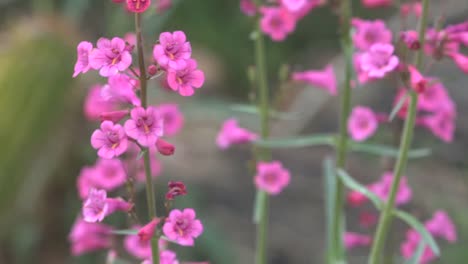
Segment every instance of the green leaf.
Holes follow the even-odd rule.
[[[136,235],[138,234],[138,230],[135,230],[128,229],[124,230],[113,230],[112,233],[116,235]]]
[[[259,111],[257,107],[253,105],[239,104],[235,104],[230,106],[230,109],[234,111],[251,114],[259,115]],[[269,113],[270,113],[270,117],[279,119],[292,120],[296,120],[298,119],[298,115],[297,113],[293,113],[281,112],[273,110],[270,110]]]
[[[355,180],[347,173],[344,170],[340,169],[337,171],[339,177],[343,180],[344,185],[353,190],[361,193],[367,197],[374,205],[379,210],[383,207],[383,203],[378,196],[373,193],[366,187],[362,185]]]
[[[255,141],[254,144],[264,147],[275,148],[290,148],[297,147],[318,146],[322,145],[329,146],[333,146],[335,142],[333,135],[327,134],[320,134],[322,135],[317,135],[300,137],[280,139],[276,139],[260,140]]]
[[[264,191],[257,191],[254,208],[253,221],[256,224],[258,224],[264,212],[262,211],[265,209],[263,205],[266,201],[267,197],[268,194]]]
[[[360,143],[354,142],[350,142],[350,149],[354,151],[377,155],[393,157],[398,157],[399,153],[398,149],[393,147],[384,145],[376,144]],[[408,154],[408,158],[420,158],[428,156],[431,154],[431,149],[426,148],[420,149],[410,150]]]
[[[413,256],[412,255],[411,259],[410,259],[405,262],[405,264],[419,264],[420,262],[420,260],[424,252],[426,245],[427,244],[423,241],[422,240],[419,244],[417,249]]]
[[[400,110],[403,106],[405,102],[409,97],[409,95],[408,93],[404,93],[406,94],[402,97],[400,99],[392,110],[389,117],[388,121],[393,121],[393,120],[396,115]]]
[[[416,219],[416,218],[409,214],[405,212],[399,210],[395,210],[394,209],[393,214],[404,221],[418,232],[425,243],[431,248],[435,255],[439,256],[440,254],[440,250],[437,244],[432,236],[426,229],[423,224]]]
[[[325,197],[325,223],[327,223],[326,230],[326,238],[328,251],[327,252],[327,257],[330,261],[334,255],[333,248],[333,236],[332,232],[333,232],[332,224],[334,217],[335,191],[336,193],[336,177],[333,163],[330,158],[326,158],[323,162],[323,169]]]

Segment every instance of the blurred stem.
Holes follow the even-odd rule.
[[[141,90],[141,97],[142,107],[147,108],[147,85],[146,70],[144,58],[144,54],[142,32],[141,17],[139,13],[135,13],[135,27],[137,39],[137,49],[139,66],[140,74],[139,74]],[[149,221],[157,217],[156,210],[156,204],[151,170],[150,159],[150,153],[149,149],[145,149],[144,156],[144,163],[146,182],[146,188],[147,204],[149,217]],[[153,264],[159,264],[159,249],[158,242],[159,238],[156,234],[151,240],[152,256]]]
[[[256,78],[258,93],[260,115],[261,121],[261,138],[264,139],[268,138],[269,134],[269,93],[267,81],[267,74],[265,54],[265,40],[260,28],[260,17],[258,16],[256,20],[255,35],[255,54],[256,74]],[[269,197],[267,193],[257,189],[257,199],[255,211],[257,227],[256,255],[255,264],[266,264],[267,260],[268,222]],[[258,148],[256,161],[266,161],[271,159],[269,149],[265,148]],[[256,0],[255,2],[258,7],[262,4],[260,0]]]
[[[348,146],[347,124],[351,107],[351,84],[353,67],[352,62],[353,44],[351,38],[351,29],[352,7],[351,0],[342,0],[340,4],[341,41],[342,48],[345,59],[345,74],[344,83],[340,94],[341,106],[339,126],[339,136],[336,151],[336,166],[343,169],[345,168]],[[342,263],[344,259],[344,250],[342,238],[342,225],[344,221],[343,215],[344,199],[344,186],[341,178],[337,177],[337,184],[335,193],[333,213],[332,232],[332,247],[329,251],[328,263]]]
[[[418,94],[411,90],[410,95],[411,99],[401,141],[398,159],[393,172],[394,176],[390,192],[390,195],[381,215],[379,221],[369,259],[369,264],[378,264],[380,259],[382,249],[385,243],[386,238],[392,219],[392,213],[395,203],[396,195],[400,182],[401,176],[406,167],[408,152],[411,145],[414,129],[417,111]],[[429,0],[422,0],[423,9],[422,16],[419,23],[419,39],[420,43],[424,43],[426,30],[429,4]],[[416,67],[421,71],[423,64],[423,49],[421,48],[416,55]]]

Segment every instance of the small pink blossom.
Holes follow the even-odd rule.
[[[78,218],[75,222],[69,235],[68,239],[71,244],[71,254],[74,256],[78,256],[87,253],[100,250],[107,249],[111,247],[111,234],[112,228],[106,225],[98,223],[89,223],[80,218]]]
[[[373,135],[376,131],[378,127],[378,121],[375,114],[370,108],[362,106],[355,106],[352,111],[348,121],[348,132],[353,140],[358,141],[363,141],[367,139]]]
[[[115,124],[110,121],[105,121],[101,123],[100,129],[94,131],[91,137],[91,144],[94,149],[98,149],[98,156],[107,159],[111,159],[114,157],[120,156],[122,154],[127,150],[128,144],[128,140],[125,134],[123,127],[119,124]]]
[[[78,193],[81,199],[86,199],[87,195],[88,195],[91,188],[95,188],[99,187],[97,183],[95,182],[96,174],[97,173],[95,168],[86,166],[81,169],[81,170],[77,179],[77,187]]]
[[[303,8],[306,4],[307,4],[308,0],[281,0],[281,4],[290,11],[292,12],[296,12]]]
[[[174,154],[175,150],[175,146],[172,144],[160,138],[159,138],[156,143],[156,147],[158,151],[161,155],[168,156],[170,156]]]
[[[186,40],[186,36],[184,32],[180,31],[176,31],[172,33],[168,32],[164,32],[160,34],[159,39],[159,44],[155,45],[153,49],[153,55],[154,59],[161,67],[166,68],[170,68],[176,70],[178,70],[186,68],[187,61],[191,56],[191,47],[190,43]]]
[[[114,38],[110,40],[105,38],[100,38],[97,43],[97,48],[92,51],[89,57],[90,62],[90,66],[94,69],[99,70],[100,75],[104,77],[109,77],[115,75],[119,72],[125,71],[132,63],[132,57],[130,53],[126,48],[126,45],[124,40],[115,36]]]
[[[127,44],[132,47],[136,46],[137,42],[137,38],[135,33],[133,32],[129,32],[124,35],[124,39]]]
[[[449,143],[453,141],[454,134],[455,130],[455,114],[451,111],[439,111],[431,115],[428,115],[422,118],[422,124],[426,127],[436,136],[445,142]]]
[[[424,89],[422,93],[419,94],[418,105],[418,109],[431,112],[436,112],[445,109],[454,109],[454,104],[447,91],[445,87],[439,80],[430,78],[426,89]]]
[[[83,218],[86,222],[100,222],[104,219],[108,212],[108,205],[106,202],[107,194],[105,190],[99,190],[92,188],[94,189],[90,189],[89,194],[87,199],[84,203],[82,208]]]
[[[289,171],[285,169],[279,161],[274,161],[270,162],[258,162],[257,167],[257,173],[254,178],[254,182],[257,188],[266,192],[271,195],[277,195],[289,184],[290,180],[290,175]]]
[[[382,177],[379,181],[368,186],[368,189],[384,201],[388,201],[387,200],[390,194],[391,187],[393,180],[393,172],[385,172]],[[395,201],[396,205],[402,205],[407,203],[411,200],[412,196],[412,191],[407,182],[407,178],[403,175],[400,180],[399,186],[396,195]]]
[[[131,12],[137,13],[141,13],[147,10],[151,4],[151,0],[126,0],[127,4],[127,10],[129,10]]]
[[[197,64],[195,60],[189,59],[185,61],[185,66],[184,66],[177,70],[170,68],[167,73],[167,81],[170,88],[175,91],[178,91],[180,95],[185,96],[192,96],[194,93],[194,88],[201,88],[205,80],[204,72],[198,69],[197,68]]]
[[[184,122],[184,117],[177,104],[168,103],[166,104],[162,104],[156,107],[161,117],[164,121],[164,134],[167,136],[172,136],[176,134],[180,131],[183,126]]]
[[[399,60],[397,56],[393,55],[394,49],[393,45],[389,44],[382,44],[378,43],[372,45],[368,51],[362,54],[360,67],[369,77],[374,78],[383,78],[386,74],[395,70],[399,63]]]
[[[163,230],[164,234],[170,239],[183,246],[194,246],[194,239],[201,235],[203,231],[203,227],[201,221],[196,218],[196,214],[194,210],[190,208],[182,210],[174,209],[170,212],[165,224],[164,223]]]
[[[391,6],[392,2],[392,0],[361,0],[362,5],[365,7],[369,8],[386,7]]]
[[[137,140],[139,144],[145,147],[153,146],[156,142],[163,134],[163,120],[160,116],[158,112],[155,108],[150,106],[146,110],[142,107],[137,107],[133,109],[130,114],[132,119],[127,120],[124,125],[126,134],[131,138]]]
[[[392,40],[392,33],[386,26],[384,20],[365,20],[356,18],[352,20],[352,24],[355,29],[355,33],[353,35],[353,40],[354,44],[358,49],[362,51],[366,51],[371,48],[374,44],[391,44]]]
[[[418,50],[421,48],[421,44],[419,41],[419,39],[418,32],[413,30],[409,30],[401,33],[400,36],[401,41],[408,47],[408,49],[414,50]]]
[[[365,246],[369,246],[371,243],[372,239],[370,236],[357,233],[353,232],[345,232],[344,237],[343,235],[344,244],[346,249],[351,249],[357,247]]]
[[[402,243],[400,247],[400,251],[402,255],[405,259],[410,259],[413,257],[417,250],[419,246],[421,238],[420,239],[420,235],[415,229],[411,229],[406,232],[406,240]],[[420,259],[420,264],[424,264],[429,262],[437,258],[437,257],[434,253],[429,246],[426,246],[424,250],[423,254]]]
[[[460,69],[465,73],[468,74],[468,56],[466,56],[460,53],[451,53],[449,56],[455,63],[458,67]]]
[[[255,3],[254,4],[253,0],[240,0],[240,9],[242,12],[243,13],[248,16],[253,16],[256,14],[257,10]]]
[[[223,124],[221,129],[217,136],[216,143],[220,149],[225,149],[229,148],[232,144],[242,144],[251,142],[257,139],[258,135],[244,128],[238,126],[238,121],[233,118],[231,118],[226,120]]]
[[[445,211],[439,210],[434,213],[432,218],[425,222],[425,226],[430,233],[435,236],[443,238],[449,242],[453,243],[457,241],[457,235],[456,228],[454,224],[451,219]]]
[[[286,37],[286,36],[294,31],[296,24],[296,17],[292,14],[286,9],[281,7],[261,7],[260,12],[262,16],[260,22],[260,27],[263,33],[267,34],[271,37],[273,41],[283,41]]]
[[[164,250],[160,251],[160,264],[179,264],[179,262],[177,259],[176,253],[170,250]],[[148,259],[141,263],[142,264],[153,264],[152,260],[150,259]],[[183,262],[187,264],[189,263],[185,262]]]
[[[292,79],[295,81],[303,82],[316,87],[321,88],[327,91],[332,95],[337,95],[337,89],[336,78],[333,66],[329,64],[322,70],[311,70],[300,72],[294,72],[292,75]]]
[[[124,167],[122,162],[118,159],[99,159],[95,166],[95,172],[93,176],[93,182],[95,182],[99,188],[106,189],[104,190],[110,191],[115,189],[121,186],[125,183],[127,178],[127,174]]]
[[[103,99],[112,102],[123,103],[127,103],[131,104],[135,106],[140,106],[141,102],[139,98],[135,92],[139,83],[135,80],[124,74],[116,74],[108,78],[108,84],[104,85],[101,91],[101,95]]]
[[[417,93],[422,93],[426,90],[428,82],[426,78],[421,74],[417,68],[411,65],[408,65],[408,69],[410,76],[410,84],[412,89]]]
[[[170,181],[168,184],[168,191],[165,196],[166,200],[174,200],[175,197],[180,196],[185,196],[187,193],[186,187],[184,183],[182,182]]]
[[[360,192],[356,191],[352,190],[354,191],[350,191],[347,195],[346,200],[351,206],[356,207],[363,205],[366,201],[367,203],[367,197],[363,194]]]
[[[84,114],[87,119],[94,121],[99,120],[101,113],[116,110],[117,106],[115,102],[109,101],[102,97],[101,92],[102,85],[94,85],[89,90],[84,103]]]
[[[421,16],[422,12],[422,6],[421,2],[415,2],[411,3],[405,3],[401,5],[400,11],[401,15],[405,17],[412,13],[418,18]]]
[[[100,120],[103,121],[107,121],[105,120],[111,121],[115,123],[119,122],[129,114],[129,110],[117,110],[119,111],[102,112],[99,116]]]
[[[124,247],[128,253],[129,253],[133,256],[139,259],[147,259],[151,258],[152,251],[151,250],[151,244],[150,240],[141,240],[139,236],[137,235],[129,235],[124,238]],[[132,229],[135,229],[140,230],[142,226],[133,226]]]
[[[145,242],[150,241],[153,236],[157,226],[160,222],[160,219],[156,218],[150,221],[150,222],[140,229],[139,228],[138,234],[140,241]]]
[[[73,76],[74,77],[78,76],[80,73],[84,73],[88,72],[91,67],[89,63],[89,55],[93,49],[93,47],[92,43],[85,41],[83,41],[78,44],[77,49],[77,61],[74,67],[74,71]]]

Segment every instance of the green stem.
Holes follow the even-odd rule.
[[[267,81],[267,74],[265,54],[265,41],[260,29],[260,19],[258,16],[256,20],[255,45],[256,79],[259,99],[259,107],[261,122],[261,139],[267,139],[269,135],[269,93]],[[257,199],[255,211],[256,211],[257,219],[256,257],[255,262],[257,264],[263,264],[267,263],[268,218],[269,201],[269,197],[267,193],[257,189]],[[258,148],[256,161],[266,161],[271,159],[269,149],[265,148]],[[260,6],[262,1],[256,0],[256,5]]]
[[[135,25],[137,40],[137,50],[140,74],[139,75],[141,91],[141,97],[142,107],[147,108],[147,83],[145,62],[143,44],[142,32],[141,17],[139,13],[135,13]],[[146,181],[146,193],[149,221],[157,217],[156,210],[156,201],[154,192],[152,175],[150,161],[150,156],[149,149],[145,149],[144,156],[144,165]],[[153,264],[160,264],[159,255],[159,247],[158,243],[159,237],[155,235],[151,240],[152,256]]]
[[[392,212],[395,204],[395,200],[397,192],[404,169],[405,171],[409,150],[411,145],[416,117],[418,96],[413,90],[411,93],[411,98],[408,112],[404,127],[399,153],[398,159],[394,169],[394,175],[389,197],[381,215],[380,218],[369,258],[369,264],[379,264],[381,252],[385,242],[387,233],[391,223],[392,217]]]
[[[341,105],[338,142],[336,150],[336,164],[337,168],[344,168],[346,164],[346,160],[348,149],[348,143],[347,124],[351,107],[351,83],[353,71],[352,59],[353,45],[350,32],[351,28],[352,8],[351,0],[342,0],[340,5],[341,39],[341,44],[345,59],[345,73],[344,84],[340,93]],[[344,198],[344,185],[341,178],[337,177],[337,183],[334,200],[334,215],[332,224],[332,233],[331,237],[332,241],[332,248],[328,249],[329,253],[328,263],[341,263],[344,259],[344,249],[342,239],[342,233]]]

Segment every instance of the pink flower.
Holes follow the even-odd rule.
[[[163,120],[160,116],[158,112],[155,108],[150,106],[146,110],[142,107],[137,107],[133,109],[130,114],[131,118],[124,123],[125,131],[130,138],[137,140],[139,144],[145,147],[153,146],[156,142],[163,134]]]
[[[290,175],[289,171],[285,169],[279,161],[274,161],[270,162],[257,162],[257,173],[254,178],[254,182],[257,188],[266,192],[272,195],[277,195],[289,184],[290,180]]]
[[[454,109],[454,104],[449,96],[445,87],[439,80],[435,79],[429,79],[428,87],[422,91],[419,95],[418,104],[418,109],[432,112],[436,112],[442,109]]]
[[[434,236],[443,238],[451,243],[456,242],[457,238],[457,234],[455,226],[451,219],[445,211],[440,210],[436,211],[431,219],[425,222],[425,226],[428,231]]]
[[[90,189],[93,188],[99,187],[95,180],[96,169],[93,167],[84,166],[81,170],[79,175],[77,179],[77,187],[78,193],[81,199],[85,199],[89,193]]]
[[[194,246],[194,239],[201,235],[203,231],[203,227],[201,221],[196,218],[196,214],[194,210],[190,208],[182,210],[174,209],[170,212],[165,224],[164,223],[163,230],[164,234],[170,239],[183,246]]]
[[[89,55],[93,49],[93,47],[92,43],[85,41],[83,41],[78,44],[77,49],[77,61],[74,67],[74,72],[73,77],[77,77],[80,73],[84,73],[88,72],[91,67],[89,63]]]
[[[301,9],[307,4],[308,0],[281,0],[281,4],[290,11],[293,12],[299,11]]]
[[[389,44],[382,44],[379,43],[372,45],[368,51],[362,54],[360,67],[369,77],[374,78],[382,78],[388,73],[394,70],[399,64],[399,60],[397,56],[393,55],[394,49],[393,45]]]
[[[87,199],[84,203],[82,208],[83,218],[86,222],[100,222],[104,219],[107,214],[108,208],[108,204],[106,203],[107,195],[106,190],[99,190],[92,188],[94,189],[90,189],[89,194]]]
[[[94,131],[91,137],[91,144],[94,149],[98,149],[98,156],[107,159],[111,159],[114,157],[120,156],[122,154],[127,150],[128,144],[128,140],[125,134],[124,130],[120,124],[115,124],[110,121],[105,121],[101,123],[100,129]]]
[[[161,155],[168,156],[170,156],[174,154],[175,150],[175,146],[172,144],[171,144],[160,138],[159,138],[156,143],[156,147],[158,151]]]
[[[149,7],[151,3],[151,0],[127,0],[127,10],[129,10],[131,12],[137,13],[141,13],[147,10]]]
[[[385,172],[379,182],[374,183],[368,186],[368,189],[384,201],[388,201],[387,200],[390,194],[390,191],[393,180],[393,172]],[[399,185],[397,192],[395,201],[396,205],[402,205],[408,203],[411,199],[412,195],[412,191],[407,182],[407,178],[404,176],[402,176]]]
[[[407,16],[412,13],[418,18],[421,16],[422,12],[422,6],[421,2],[416,2],[412,3],[405,3],[401,5],[400,12],[402,16]]]
[[[105,120],[111,121],[115,123],[119,122],[129,114],[129,110],[117,110],[119,111],[102,112],[99,116],[99,117],[101,120],[102,121],[107,121]]]
[[[166,198],[166,200],[174,200],[175,197],[179,196],[183,196],[187,194],[187,192],[185,184],[182,182],[170,181],[168,184],[168,191],[165,196]]]
[[[366,201],[367,203],[367,197],[363,194],[360,192],[354,191],[350,191],[347,195],[346,200],[351,206],[355,207],[363,205]]]
[[[452,53],[449,55],[455,63],[464,73],[468,74],[468,56],[466,56],[460,53]]]
[[[361,2],[364,7],[371,8],[382,7],[386,7],[391,6],[392,2],[392,0],[361,0]]]
[[[244,128],[239,127],[237,121],[233,118],[226,120],[223,124],[221,129],[217,136],[216,143],[220,149],[225,149],[229,148],[232,144],[242,144],[252,142],[258,138],[257,134],[254,133]]]
[[[426,116],[422,118],[422,124],[426,127],[436,136],[442,140],[447,143],[452,142],[455,130],[455,114],[451,111],[439,111],[434,114]]]
[[[376,131],[378,127],[378,121],[375,114],[370,108],[362,106],[355,106],[352,111],[348,121],[348,132],[353,140],[358,141],[363,141],[367,139],[373,135]]]
[[[79,217],[75,222],[69,235],[68,239],[71,244],[71,252],[73,256],[78,256],[86,253],[110,248],[111,244],[111,234],[112,228],[106,225],[97,223],[88,223]]]
[[[412,89],[416,91],[416,93],[422,93],[426,90],[427,86],[427,80],[418,70],[418,69],[411,65],[408,65],[408,69],[410,76],[410,84],[412,88]]]
[[[392,40],[392,33],[386,26],[383,20],[364,20],[356,18],[352,20],[352,24],[355,29],[355,33],[353,35],[353,40],[355,47],[361,50],[365,51],[371,48],[375,44],[381,43],[382,44],[391,44]]]
[[[125,34],[124,37],[125,42],[132,47],[136,46],[137,42],[136,34],[132,32],[129,32]]]
[[[109,77],[115,75],[120,71],[124,71],[130,66],[132,62],[132,58],[130,52],[126,49],[126,45],[124,40],[120,38],[115,37],[111,40],[104,38],[100,38],[97,43],[97,48],[92,51],[89,57],[90,62],[90,66],[94,69],[99,70],[100,75],[104,77]]]
[[[201,88],[204,82],[205,78],[204,74],[201,70],[197,69],[197,65],[196,60],[188,59],[183,67],[177,70],[169,68],[167,75],[167,81],[171,90],[178,91],[180,95],[185,96],[192,96],[194,93],[194,88]]]
[[[181,69],[186,68],[187,61],[191,56],[191,47],[190,43],[186,41],[186,36],[184,32],[180,31],[176,31],[172,33],[168,32],[164,32],[160,34],[159,39],[160,44],[155,45],[153,49],[153,56],[155,60],[161,67],[166,68],[171,68],[177,70]]]
[[[127,174],[121,161],[117,159],[99,159],[95,166],[95,172],[93,175],[92,181],[96,184],[96,188],[97,187],[110,191],[115,189],[121,186],[126,182],[127,178]]]
[[[343,235],[344,244],[346,249],[351,249],[357,247],[364,246],[368,246],[370,245],[372,240],[370,236],[352,232],[345,232],[344,237]]]
[[[294,72],[292,75],[292,79],[295,81],[303,82],[316,87],[324,89],[332,95],[337,95],[337,91],[336,76],[333,67],[330,63],[322,70],[311,70],[300,72]]]
[[[138,85],[139,85],[137,81],[124,74],[116,74],[108,78],[108,84],[102,87],[101,94],[102,98],[107,101],[123,103],[129,103],[135,106],[140,106],[141,102],[138,96],[136,95],[135,91]]]
[[[138,231],[138,234],[140,241],[144,242],[148,242],[153,236],[157,226],[159,224],[160,220],[159,218],[155,218],[147,224]]]
[[[87,119],[92,121],[99,120],[101,113],[115,110],[117,107],[116,103],[108,101],[101,96],[101,85],[93,85],[90,89],[85,100],[84,105],[84,114]]]
[[[255,3],[251,0],[240,0],[240,8],[242,12],[243,13],[248,16],[254,16],[256,13],[256,7]]]
[[[173,251],[169,250],[164,250],[160,251],[160,264],[179,264],[179,262],[176,255]],[[150,259],[148,259],[141,263],[142,264],[153,264],[152,260]],[[183,262],[187,264],[189,263],[185,262]]]
[[[141,240],[139,236],[137,235],[129,235],[124,238],[124,247],[127,251],[129,253],[133,256],[139,259],[147,259],[151,258],[152,251],[151,250],[151,244],[150,240]],[[133,226],[132,229],[136,229],[138,230],[142,228],[139,226]]]
[[[407,30],[409,31],[405,31],[400,34],[400,38],[407,47],[412,50],[418,50],[421,48],[421,44],[419,41],[419,39],[418,32],[413,30]]]
[[[176,134],[180,131],[183,126],[184,122],[184,117],[177,104],[174,104],[168,103],[166,104],[162,104],[155,108],[158,110],[158,111],[161,117],[164,121],[164,134],[167,136],[172,136]]]
[[[402,255],[405,259],[410,259],[415,254],[418,247],[419,247],[420,241],[421,239],[419,234],[416,230],[412,229],[411,229],[407,231],[406,236],[406,240],[402,243],[400,247],[400,251]],[[424,264],[436,259],[436,255],[434,253],[430,248],[431,247],[426,246],[425,248],[422,256],[419,263]]]
[[[289,33],[293,32],[295,28],[296,24],[296,18],[289,11],[284,8],[278,7],[261,7],[260,10],[262,17],[260,21],[260,27],[263,32],[271,37],[273,41],[283,41]]]

